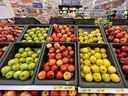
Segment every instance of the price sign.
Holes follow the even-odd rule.
[[[41,3],[33,3],[33,8],[43,8],[43,4]]]

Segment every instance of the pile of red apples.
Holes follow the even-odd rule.
[[[114,48],[115,53],[116,51],[117,57],[118,59],[121,64],[122,69],[126,77],[128,76],[128,46],[123,46],[119,48]]]
[[[73,78],[75,69],[74,58],[75,53],[72,46],[66,46],[62,44],[56,43],[52,43],[54,44],[49,43],[48,45],[47,43],[48,53],[48,59],[46,63],[44,64],[42,64],[42,68],[40,72],[38,74],[38,79],[41,80],[47,79],[49,80],[53,79],[62,80],[71,80]]]
[[[108,41],[114,43],[128,43],[128,34],[126,28],[123,26],[110,26],[106,28],[105,31],[105,32],[107,36]]]
[[[69,25],[58,25],[54,24],[53,27],[52,33],[50,37],[47,39],[50,41],[58,42],[62,42],[66,41],[67,42],[71,42],[76,41],[76,39],[75,30],[73,26]]]

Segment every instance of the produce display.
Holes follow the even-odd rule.
[[[47,39],[50,41],[62,42],[65,41],[67,42],[76,41],[75,28],[73,26],[69,25],[58,25],[54,24],[53,27],[52,33],[50,37]]]
[[[102,36],[100,32],[100,29],[96,29],[89,32],[90,31],[86,31],[86,29],[80,28],[79,31],[79,35],[78,33],[79,37],[79,41],[83,43],[103,43],[104,42]]]
[[[21,34],[22,32],[22,28],[17,26],[18,25],[11,24],[7,24],[5,25],[4,23],[4,25],[0,23],[0,42],[12,42],[16,41]]]
[[[19,48],[17,53],[16,53],[14,58],[9,60],[7,65],[3,66],[0,71],[1,71],[2,76],[1,77],[7,80],[13,79],[14,81],[14,79],[17,80],[23,80],[23,81],[28,79],[32,77],[36,66],[37,66],[36,64],[38,60],[38,54],[40,53],[40,49],[37,48],[36,50],[36,48],[34,49],[27,47],[25,48]]]
[[[118,48],[113,48],[116,54],[119,61],[121,65],[121,67],[127,79],[128,77],[128,46],[122,46]]]
[[[75,55],[74,48],[71,46],[66,46],[62,44],[56,43],[52,43],[47,44],[48,53],[47,62],[46,61],[44,65],[44,63],[42,64],[42,68],[40,72],[38,74],[38,78],[39,80],[50,79],[65,80],[71,80],[74,76],[75,66],[74,62],[75,64],[74,59],[74,53]]]
[[[80,51],[80,58],[81,72],[81,76],[85,81],[90,82],[109,82],[107,83],[112,82],[116,83],[120,82],[120,78],[115,67],[112,63],[108,58],[108,55],[106,51],[108,51],[104,48],[100,48],[98,47],[94,48],[88,47],[83,47],[85,48],[81,48]]]
[[[114,43],[128,43],[128,37],[127,28],[126,28],[123,26],[108,26],[105,30],[105,32],[107,36],[108,41]]]
[[[47,39],[49,28],[47,27],[42,28],[40,27],[34,27],[36,28],[31,28],[27,30],[27,31],[24,35],[22,41],[23,42],[45,42]]]

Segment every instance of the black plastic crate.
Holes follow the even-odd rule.
[[[112,23],[112,25],[128,25],[128,19],[112,19],[110,20]]]
[[[26,28],[25,28],[23,33],[20,37],[17,42],[22,42],[23,39],[24,41],[24,35],[27,31],[28,30],[32,28],[41,27],[39,28],[44,28],[48,27],[49,29],[47,33],[48,34],[47,38],[49,36],[50,32],[52,29],[51,25],[46,25],[36,24],[32,25],[34,24],[26,26]],[[31,42],[23,42],[26,43],[31,43]],[[41,42],[37,42],[38,43],[43,43]],[[37,43],[35,42],[33,42],[32,43]],[[47,40],[46,39],[46,41],[47,41]]]
[[[78,25],[95,25],[95,19],[74,19],[75,24]]]
[[[24,31],[26,27],[27,26],[21,25],[17,25],[19,24],[15,25],[19,27],[23,30],[22,31],[18,37],[16,41],[12,42],[11,41],[7,42],[7,41],[0,42],[0,44],[4,44],[3,43],[5,44],[14,43],[18,41],[24,33]]]
[[[104,29],[103,31],[102,26],[90,25],[78,25],[78,29],[76,30],[78,30],[77,35],[77,40],[79,37],[79,29],[81,28],[85,30],[87,31],[85,32],[89,32],[89,33],[94,30],[99,29],[102,37],[102,41],[103,39],[104,43],[107,43],[107,39],[104,33]],[[78,39],[78,42],[80,42],[80,41]],[[83,43],[85,42],[81,42],[82,44]]]
[[[75,62],[74,60],[75,64],[75,70],[74,77],[72,78],[73,79],[68,81],[64,80],[56,80],[58,79],[50,80],[45,79],[47,80],[40,80],[37,78],[37,74],[35,80],[35,84],[40,85],[64,85],[71,86],[69,85],[77,86],[77,79],[78,81],[77,73],[77,69],[78,65],[77,67],[77,62],[76,47],[76,43],[64,43],[60,42],[62,43],[58,43],[66,46],[70,46],[68,45],[72,46],[75,53],[74,58]],[[37,73],[38,74],[41,70],[42,64],[45,64],[47,62],[48,54],[48,50],[46,46],[45,44],[45,46],[42,57],[41,58]],[[52,44],[54,44],[53,41]]]
[[[70,26],[74,29],[74,33],[76,37],[77,37],[77,35],[78,29],[76,25],[74,25],[70,24],[72,25],[67,24]],[[49,34],[50,37],[54,32],[53,33],[54,29],[52,25],[51,32]],[[76,42],[78,40],[74,41],[69,41],[72,42]],[[66,25],[64,24],[58,24],[61,25]],[[51,42],[55,42],[57,41],[53,41]],[[66,42],[68,41],[64,41],[62,42]],[[61,42],[63,41],[58,41]],[[77,38],[76,38],[76,39],[77,39]]]
[[[73,18],[61,18],[57,17],[59,18],[51,18],[49,22],[49,24],[74,24],[74,22]]]
[[[43,44],[39,43],[38,44],[36,43],[37,44],[33,43],[14,43],[16,44],[12,44],[10,49],[7,54],[6,58],[2,61],[2,65],[0,67],[1,68],[7,65],[9,60],[14,58],[14,56],[17,52],[19,48],[23,48],[28,47],[33,48],[37,48],[41,49],[41,53],[39,55],[39,60],[37,62],[36,69],[35,67],[34,73],[32,77],[32,78],[29,79],[24,81],[11,79],[12,80],[8,80],[2,77],[1,72],[0,75],[0,84],[3,85],[26,85],[33,84],[36,73],[39,63],[41,55],[43,48]]]
[[[110,47],[108,44],[87,44],[79,43],[78,48],[78,63],[79,77],[79,83],[80,87],[87,88],[120,88],[124,87],[124,83],[121,77],[122,75],[119,70],[118,66],[115,61],[111,52]],[[98,83],[99,82],[87,82],[82,79],[81,76],[80,71],[81,73],[80,68],[80,48],[84,48],[85,47],[89,47],[93,48],[97,47],[101,48],[105,48],[107,51],[108,58],[112,64],[116,67],[118,75],[120,76],[121,81],[118,83],[111,83],[113,82],[106,83],[102,81]]]
[[[27,24],[41,24],[38,20],[32,17],[21,18],[19,17],[15,17],[14,20],[15,20],[15,24],[24,24],[22,25]]]
[[[124,81],[125,85],[125,87],[127,87],[128,89],[128,77],[127,79],[123,72],[122,67],[121,69],[122,65],[120,61],[119,61],[115,52],[113,51],[115,50],[112,50],[114,58],[116,59],[114,60],[116,60],[122,74],[122,77]],[[128,44],[118,44],[112,43],[111,46],[112,49],[115,48],[121,48],[123,46],[128,46]]]

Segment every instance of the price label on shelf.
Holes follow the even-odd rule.
[[[116,92],[121,93],[128,93],[128,89],[124,88],[82,88],[78,87],[78,92],[81,93],[118,93]]]
[[[54,88],[52,89],[57,90],[75,90],[75,86],[54,86]]]

